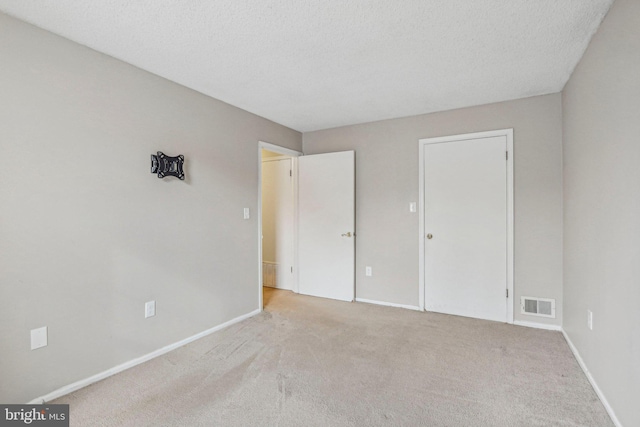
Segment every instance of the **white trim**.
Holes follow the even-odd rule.
[[[41,404],[56,399],[121,372],[160,356],[180,347],[237,323],[259,314],[261,310],[257,309],[253,311],[230,320],[219,325],[172,344],[166,346],[147,354],[116,366],[94,375],[62,387],[47,394],[34,399],[26,404]]]
[[[399,304],[387,302],[378,301],[359,298],[356,298],[355,301],[357,302],[371,304],[386,306],[406,309],[418,311],[424,311],[420,307],[412,305]]]
[[[293,260],[293,266],[294,270],[293,275],[293,293],[299,293],[299,250],[298,242],[299,224],[299,215],[298,196],[299,192],[298,188],[299,182],[299,163],[297,157],[292,157],[293,192],[294,218],[294,228],[293,233],[294,243],[293,247],[294,251]]]
[[[292,158],[289,156],[281,155],[279,156],[268,157],[262,158],[262,161],[263,163],[268,162],[284,160]]]
[[[294,244],[293,269],[294,267],[293,287],[293,291],[298,293],[298,196],[298,164],[297,157],[302,156],[304,153],[262,141],[258,141],[258,199],[257,204],[258,208],[257,212],[258,226],[258,294],[259,310],[263,311],[263,292],[262,249],[262,149],[278,153],[284,156],[290,156],[292,160],[292,174],[293,182],[294,228],[293,232]]]
[[[506,133],[507,141],[507,151],[508,155],[507,162],[507,249],[507,281],[509,292],[509,298],[507,302],[507,319],[508,323],[514,323],[515,296],[514,287],[514,221],[514,162],[513,129],[504,129],[501,133]]]
[[[572,342],[563,328],[562,333],[573,354],[577,361],[606,410],[612,421],[616,427],[623,427],[622,423],[618,419],[613,409],[610,405],[605,396],[597,384],[579,353],[577,349]]]
[[[514,324],[514,267],[514,181],[513,128],[499,130],[421,139],[418,141],[419,147],[419,205],[418,209],[419,219],[419,306],[422,311],[425,307],[425,237],[424,218],[425,214],[424,161],[424,146],[428,144],[448,142],[502,136],[506,137],[508,157],[506,161],[507,173],[507,287],[509,294],[507,301],[507,323]]]
[[[425,307],[425,240],[424,242],[425,230],[424,218],[425,212],[425,194],[424,175],[425,177],[424,162],[425,144],[422,143],[422,140],[419,140],[419,194],[418,201],[419,231],[418,235],[419,243],[419,308],[424,311]]]
[[[538,323],[537,322],[533,322],[517,320],[513,322],[514,325],[519,326],[527,327],[531,328],[548,330],[555,331],[562,331],[562,327],[558,325]]]
[[[270,151],[278,153],[284,156],[298,157],[303,155],[303,153],[298,151],[279,146],[274,144],[262,141],[258,141],[258,146],[260,150],[264,149]],[[261,151],[258,152],[261,154]]]

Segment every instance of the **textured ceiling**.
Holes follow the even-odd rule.
[[[208,95],[300,131],[306,131],[412,115],[557,92],[562,89],[613,0],[267,0],[101,0],[0,0],[0,10],[13,16]]]

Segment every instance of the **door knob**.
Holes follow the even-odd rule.
[[[432,239],[433,237],[434,236],[430,233],[426,235],[427,239]]]
[[[343,237],[350,237],[352,236],[351,232],[347,232],[347,233],[340,235]]]

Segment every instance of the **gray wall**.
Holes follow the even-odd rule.
[[[554,298],[557,302],[557,319],[521,315],[516,303],[516,320],[560,325],[562,316],[562,126],[560,94],[549,95],[438,113],[312,132],[303,134],[303,152],[309,154],[347,150],[356,150],[356,228],[357,232],[356,271],[356,296],[360,298],[415,306],[419,306],[418,214],[409,212],[409,202],[418,201],[418,139],[423,138],[508,128],[514,128],[515,218],[515,294],[517,303],[521,295]],[[365,265],[373,266],[373,277],[365,277]]]
[[[0,151],[2,158],[0,185],[0,402],[24,402],[252,311],[258,308],[258,241],[257,237],[258,167],[258,139],[301,150],[301,134],[175,84],[41,30],[0,14]],[[149,172],[149,155],[158,151],[185,155],[187,180],[159,179]],[[29,329],[49,326],[49,347],[30,351]],[[146,321],[143,317],[145,300],[157,300],[157,316]],[[243,206],[252,208],[252,219],[243,220]]]
[[[636,0],[616,0],[563,92],[564,142],[564,297],[565,305],[564,328],[622,424],[626,426],[640,426],[640,230],[640,2]],[[587,309],[594,312],[594,326],[591,332],[587,327]]]

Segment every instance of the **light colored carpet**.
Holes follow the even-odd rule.
[[[301,296],[285,291],[266,290],[263,313],[143,364],[59,399],[52,403],[69,403],[71,426],[473,426],[585,426],[604,427],[613,425],[560,333],[467,318]]]

